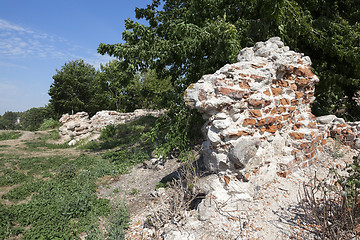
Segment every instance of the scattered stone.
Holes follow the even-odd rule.
[[[99,138],[101,130],[108,125],[124,124],[128,122],[133,121],[143,116],[152,115],[150,116],[158,117],[165,112],[162,110],[158,110],[138,109],[133,112],[127,113],[122,113],[114,111],[106,111],[106,110],[97,112],[94,116],[89,119],[88,113],[84,112],[79,112],[73,115],[65,114],[58,120],[62,125],[59,129],[60,135],[64,142],[68,141],[72,138],[77,141],[84,140],[90,141],[91,140],[95,140]]]

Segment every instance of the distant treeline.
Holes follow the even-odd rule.
[[[59,122],[53,119],[53,114],[47,105],[46,107],[32,108],[26,111],[22,112],[15,112],[9,111],[4,113],[2,116],[0,114],[0,130],[27,130],[31,131],[38,130],[44,130],[55,127],[59,126]]]

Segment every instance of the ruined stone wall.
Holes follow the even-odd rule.
[[[254,47],[242,49],[238,57],[238,62],[224,66],[213,74],[204,76],[196,83],[189,86],[185,93],[185,101],[188,106],[204,113],[204,118],[208,120],[202,129],[207,141],[203,142],[204,156],[207,168],[212,172],[231,171],[244,177],[249,169],[276,159],[279,174],[294,171],[298,168],[312,163],[317,157],[317,153],[325,143],[323,134],[318,129],[315,116],[311,112],[310,104],[314,101],[315,84],[320,80],[310,70],[311,59],[303,54],[292,51],[280,41],[279,37],[274,37],[265,42],[257,42]]]
[[[150,115],[157,117],[165,111],[161,110],[138,109],[133,112],[127,113],[122,113],[115,111],[108,111],[106,110],[98,112],[92,117],[89,119],[88,113],[84,112],[79,112],[73,115],[65,114],[58,120],[62,125],[59,129],[60,134],[61,138],[65,141],[72,139],[71,145],[75,145],[77,141],[84,139],[92,140],[99,137],[101,131],[105,126],[113,124],[123,124],[128,122],[133,121],[143,116]]]

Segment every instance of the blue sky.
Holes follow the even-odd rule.
[[[135,7],[144,7],[152,2],[151,0],[73,0],[50,1],[46,0],[1,0],[0,9],[0,115],[7,111],[24,111],[33,107],[44,107],[49,101],[48,91],[52,81],[52,76],[56,74],[56,69],[61,69],[65,62],[81,58],[86,62],[98,67],[100,63],[105,63],[110,60],[110,56],[103,56],[97,53],[98,43],[121,43],[124,26],[124,20],[128,18],[135,20]]]

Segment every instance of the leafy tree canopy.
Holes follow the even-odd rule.
[[[264,41],[273,36],[280,36],[284,43],[296,51],[303,52],[313,60],[314,72],[322,79],[317,87],[317,101],[313,107],[313,111],[318,114],[334,113],[338,108],[346,108],[346,115],[360,118],[360,113],[356,108],[352,97],[359,88],[360,72],[360,53],[359,49],[360,41],[360,2],[356,0],[239,0],[155,0],[145,8],[135,8],[136,18],[147,20],[148,24],[144,25],[129,19],[125,21],[126,29],[123,33],[124,44],[109,44],[101,43],[98,49],[99,53],[117,57],[137,71],[145,69],[154,69],[160,78],[170,77],[178,96],[173,98],[175,109],[183,104],[182,97],[183,91],[190,83],[195,82],[204,74],[212,73],[225,64],[234,62],[239,51],[244,47],[251,46],[258,41]],[[183,113],[189,115],[190,111],[183,108]]]
[[[55,112],[58,116],[65,113],[75,113],[81,111],[85,111],[91,114],[93,114],[100,109],[101,101],[94,99],[99,93],[98,89],[99,85],[97,76],[99,72],[91,65],[86,63],[82,60],[74,60],[66,63],[60,70],[56,70],[57,73],[52,77],[54,81],[50,87],[49,94],[51,98],[50,102]]]

